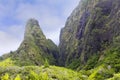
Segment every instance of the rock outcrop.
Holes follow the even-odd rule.
[[[4,56],[8,56],[14,60],[12,61],[15,61],[17,65],[22,65],[20,66],[25,65],[23,66],[28,65],[43,65],[46,58],[48,60],[50,64],[56,65],[58,56],[57,57],[58,51],[57,47],[50,39],[46,39],[46,38],[41,29],[40,28],[38,21],[34,19],[29,19],[31,20],[28,20],[25,30],[24,39],[19,48],[15,52],[11,52],[10,54]]]
[[[67,20],[65,27],[61,30],[60,39],[60,46],[59,44],[60,52],[60,60],[59,58],[60,65],[65,66],[72,68],[76,68],[80,66],[86,65],[87,61],[89,60],[91,56],[96,55],[102,55],[102,51],[106,50],[109,47],[113,46],[115,42],[116,41],[120,42],[120,19],[119,21],[120,13],[120,0],[81,0],[81,1],[77,7],[72,13]]]

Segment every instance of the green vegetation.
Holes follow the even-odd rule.
[[[5,67],[9,66],[13,66],[14,65],[14,61],[11,60],[11,58],[7,58],[9,59],[5,59],[5,60],[0,62],[0,66]]]
[[[21,80],[19,73],[15,78],[15,80]]]
[[[44,66],[45,68],[49,67],[49,64],[47,59],[45,59]]]
[[[1,80],[9,80],[9,75],[6,73],[5,75],[1,77]]]
[[[119,22],[120,24],[119,15],[120,11],[119,8],[120,2],[117,2],[120,0],[80,0],[82,1],[78,7],[74,11],[68,19],[66,26],[61,30],[60,41],[59,49],[51,40],[47,39],[40,28],[37,20],[31,19],[28,22],[26,27],[24,40],[18,49],[18,50],[15,51],[0,57],[0,80],[120,80],[120,27]],[[60,67],[54,66],[52,65],[60,65],[65,67]]]
[[[108,80],[120,80],[120,73],[116,74],[113,74],[115,75],[111,78],[107,79]]]
[[[80,76],[82,75],[79,75],[79,73],[72,70],[60,67],[53,66],[49,66],[49,68],[45,68],[44,66],[39,67],[37,66],[27,66],[21,67],[14,66],[10,67],[6,67],[8,68],[0,67],[0,78],[3,80],[56,80],[54,79],[61,80],[80,80]]]
[[[70,69],[65,68],[61,67],[54,66],[50,66],[46,58],[44,65],[45,66],[38,67],[40,66],[26,66],[20,67],[13,65],[15,64],[9,65],[8,64],[8,63],[13,62],[10,58],[5,60],[5,61],[0,62],[1,66],[0,67],[0,76],[1,80],[56,80],[54,79],[61,80],[119,80],[120,78],[119,76],[120,74],[118,73],[116,75],[116,69],[119,70],[118,68],[114,67],[114,64],[112,63],[108,64],[109,61],[111,61],[107,59],[110,59],[106,57],[106,58],[102,60],[104,61],[101,61],[101,65],[97,59],[96,58],[95,56],[89,60],[86,68],[85,69],[87,70],[80,70],[77,72]],[[114,56],[111,54],[115,51],[108,50],[110,51],[105,51],[106,55],[107,53],[109,54],[108,57],[111,57],[113,59]],[[97,60],[97,61],[95,63],[94,63],[94,60]],[[95,65],[95,64],[96,63],[96,64],[92,69],[93,64]],[[2,64],[4,65],[8,65],[6,66],[2,66]],[[97,65],[97,62],[99,63]],[[118,70],[117,73],[118,72],[119,72]]]
[[[99,55],[100,54],[95,54],[97,55],[92,56],[88,61],[84,68],[85,70],[89,70],[95,68],[96,64],[98,63]]]

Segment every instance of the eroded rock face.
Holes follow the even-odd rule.
[[[61,30],[60,41],[60,46],[59,44],[60,50],[60,56],[61,56],[59,61],[62,66],[66,66],[74,68],[85,65],[87,61],[88,61],[90,57],[96,54],[98,54],[104,50],[108,47],[112,45],[114,45],[114,39],[115,39],[120,36],[120,25],[119,21],[120,9],[120,0],[81,0],[80,4],[77,7],[72,13],[67,20],[65,27]]]
[[[47,60],[48,58],[49,63],[55,65],[56,65],[58,56],[58,51],[57,47],[50,39],[46,39],[46,38],[41,29],[37,20],[33,19],[29,19],[31,20],[28,20],[25,30],[24,39],[17,51],[11,53],[9,57],[11,57],[15,62],[16,60],[16,64],[21,66],[30,65],[43,65],[46,58]]]

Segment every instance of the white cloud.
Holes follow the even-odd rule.
[[[20,44],[21,40],[20,41],[17,37],[16,39],[13,35],[11,35],[8,33],[1,31],[0,32],[0,55],[1,55],[8,52],[16,50]]]
[[[20,20],[24,22],[30,18],[38,18],[40,14],[38,8],[39,7],[35,5],[34,7],[32,4],[22,4],[17,8],[16,13],[16,17],[15,15],[16,19]]]
[[[64,27],[59,25],[63,25],[63,20],[60,18],[62,17],[56,16],[56,11],[51,9],[51,8],[48,7],[43,5],[37,5],[25,4],[21,4],[17,10],[17,14],[16,16],[19,20],[23,21],[28,19],[32,17],[38,19],[40,23],[40,27],[41,27],[44,33],[47,37],[48,38],[52,39],[57,45],[59,42],[59,35],[60,31],[59,31],[61,27]]]
[[[59,37],[60,33],[60,29],[60,28],[53,31],[45,31],[45,34],[47,37],[48,38],[55,42],[56,45],[59,45]]]
[[[72,1],[74,0],[69,0],[69,4],[64,6],[63,9],[64,7],[63,11],[63,15],[64,17],[68,17],[70,15],[73,10],[74,8],[75,10],[75,8],[79,3],[80,0],[76,0]]]
[[[24,35],[24,32],[25,26],[21,25],[14,25],[10,26],[10,27],[6,29],[6,33],[7,32],[16,37],[19,39],[22,39]]]

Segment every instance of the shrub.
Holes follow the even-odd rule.
[[[120,80],[120,73],[118,74],[113,74],[115,75],[111,78],[107,79],[108,80]]]
[[[15,78],[15,80],[21,80],[20,75],[17,75]]]
[[[30,76],[28,77],[32,80],[40,80],[39,77],[39,75],[33,71],[30,71]]]
[[[5,75],[1,77],[1,80],[9,80],[9,74],[7,72]]]
[[[45,59],[44,67],[47,68],[49,67],[49,64],[47,59]]]

